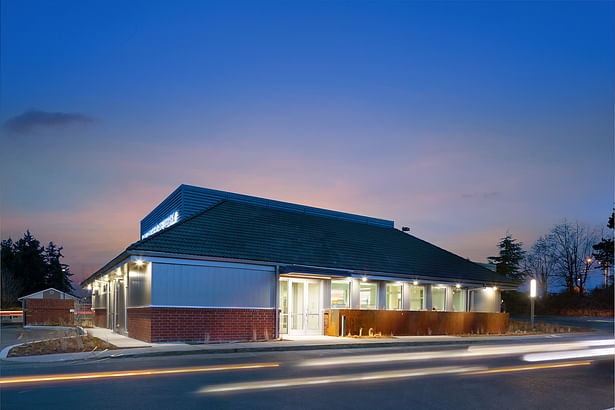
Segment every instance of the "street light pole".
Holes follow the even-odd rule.
[[[536,293],[536,281],[535,279],[531,279],[530,284],[530,290],[531,310],[531,329],[534,330],[534,312]]]

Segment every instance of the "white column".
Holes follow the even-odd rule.
[[[351,279],[350,292],[350,308],[353,309],[360,309],[360,280],[356,279]]]
[[[331,308],[331,280],[329,279],[324,279],[323,281],[322,279],[323,303],[322,308],[323,310],[327,310]]]
[[[379,281],[375,283],[379,284],[378,285],[378,300],[377,309],[381,310],[385,310],[386,308],[386,288],[387,282],[385,281]]]
[[[447,286],[446,289],[446,302],[445,311],[453,311],[453,287]]]
[[[425,308],[425,310],[431,311],[432,309],[432,285],[430,284],[425,284],[424,287]]]
[[[410,283],[404,282],[402,285],[402,309],[405,310],[409,310],[410,308],[410,290],[412,285]]]

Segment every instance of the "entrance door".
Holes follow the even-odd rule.
[[[322,335],[322,330],[321,308],[322,306],[321,297],[321,281],[315,280],[289,279],[289,320],[290,318],[289,334],[294,335]]]
[[[126,317],[125,296],[124,281],[121,279],[116,279],[110,282],[110,298],[109,323],[110,327],[114,332],[126,334]]]

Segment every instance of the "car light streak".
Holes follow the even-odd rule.
[[[539,353],[527,354],[523,356],[523,360],[531,362],[568,359],[605,356],[615,354],[615,348],[609,348],[592,349],[568,351],[559,352]]]
[[[259,363],[255,364],[244,364],[221,366],[199,367],[164,369],[159,369],[139,370],[116,372],[105,372],[91,373],[71,374],[49,375],[27,377],[7,378],[0,378],[0,386],[15,384],[65,381],[86,380],[112,378],[120,378],[137,376],[181,374],[190,373],[211,372],[229,370],[255,369],[262,368],[279,367],[279,363]]]
[[[511,367],[482,370],[465,373],[465,375],[474,375],[487,374],[502,373],[524,371],[546,369],[558,368],[588,365],[592,363],[591,361],[586,361],[582,362],[571,362],[548,364],[539,365],[523,366]]]
[[[202,394],[251,390],[273,389],[308,385],[340,383],[382,380],[398,379],[441,374],[456,374],[468,372],[474,372],[486,369],[483,367],[437,367],[430,368],[368,373],[349,375],[318,377],[286,379],[280,380],[271,380],[256,382],[250,382],[207,386],[197,391]]]
[[[514,345],[492,346],[470,346],[466,349],[409,353],[384,354],[374,355],[358,355],[343,357],[336,357],[324,359],[313,359],[302,362],[299,366],[329,366],[376,363],[454,358],[472,358],[489,356],[504,355],[550,351],[575,350],[590,346],[594,346],[611,345],[615,344],[615,340],[611,339],[603,339],[601,340],[596,340],[562,343],[549,343]]]

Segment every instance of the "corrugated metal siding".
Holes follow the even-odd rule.
[[[135,307],[148,306],[151,304],[151,264],[145,264],[140,268],[131,264],[128,277],[129,281],[127,299],[127,308]]]
[[[234,193],[186,185],[181,185],[168,197],[141,221],[141,235],[142,235],[173,212],[179,209],[179,221],[183,220],[214,205],[222,200],[228,199],[251,204],[301,213],[321,216],[386,227],[394,227],[393,221],[312,207]]]
[[[163,306],[197,306],[220,307],[255,307],[270,308],[274,307],[274,287],[275,277],[273,268],[265,270],[261,269],[250,269],[249,265],[244,269],[215,266],[206,266],[152,263],[152,283],[151,304]]]

